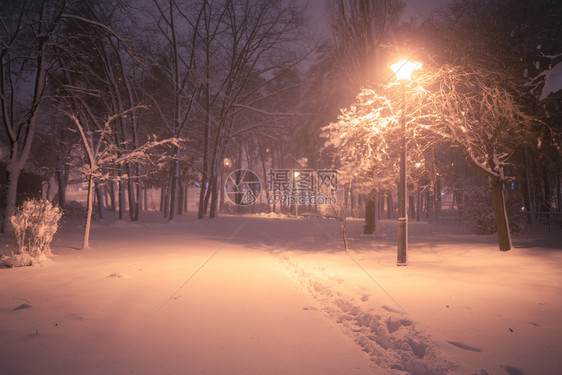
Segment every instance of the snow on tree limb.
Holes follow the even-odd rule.
[[[562,90],[562,62],[560,62],[545,72],[545,81],[539,100],[543,100],[547,98],[550,94],[555,93]]]
[[[450,66],[446,65],[432,71],[427,70],[407,87],[406,119],[409,141],[421,145],[429,140],[431,134],[439,139],[448,141],[460,148],[470,163],[489,177],[505,180],[504,167],[521,142],[525,127],[535,120],[524,114],[512,95],[502,85],[501,75],[471,67]],[[337,122],[329,125],[323,129],[323,136],[327,138],[325,147],[335,149],[343,169],[350,171],[364,171],[375,168],[388,169],[388,165],[380,164],[383,160],[388,159],[397,148],[396,142],[401,106],[401,101],[393,84],[382,87],[377,91],[365,89],[358,95],[354,104],[341,112]]]

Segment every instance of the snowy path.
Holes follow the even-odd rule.
[[[246,246],[233,243],[224,246],[200,272],[175,295],[174,291],[222,245],[221,241],[201,237],[221,237],[208,234],[195,239],[175,228],[157,228],[149,235],[142,234],[147,228],[133,226],[132,236],[121,237],[131,229],[125,224],[122,228],[96,228],[94,248],[86,252],[67,250],[58,251],[53,264],[38,268],[0,270],[2,297],[0,301],[0,373],[9,374],[372,374],[374,365],[341,330],[317,309],[307,308],[315,303],[313,299],[299,291],[276,258],[264,251],[248,250]],[[162,236],[157,234],[157,229],[171,230]],[[29,308],[13,310],[25,302]],[[224,230],[234,229],[226,223]]]
[[[381,223],[374,239],[360,236],[360,222],[350,222],[351,252],[345,254],[336,244],[340,236],[334,220],[301,220],[255,217],[222,217],[215,221],[194,221],[166,224],[160,220],[137,224],[95,224],[91,250],[78,252],[79,231],[70,225],[56,238],[54,262],[42,267],[0,270],[1,297],[0,302],[0,374],[406,374],[427,375],[450,374],[509,375],[558,374],[562,364],[558,354],[562,348],[562,274],[562,253],[558,244],[550,248],[520,248],[504,254],[496,250],[492,237],[429,233],[426,229],[413,227],[409,267],[395,267],[394,223]]]
[[[400,368],[410,373],[429,374],[451,373],[468,374],[560,374],[562,367],[562,359],[559,355],[562,349],[562,242],[559,235],[548,239],[516,236],[516,248],[507,253],[499,252],[493,236],[457,235],[427,232],[422,226],[414,229],[410,249],[410,266],[396,268],[395,232],[396,222],[380,223],[376,240],[364,240],[355,221],[355,235],[351,235],[351,249],[357,249],[346,254],[342,251],[326,253],[290,250],[283,252],[287,266],[308,292],[322,302],[324,311],[342,326],[345,332],[367,351],[375,363],[387,368]],[[334,233],[327,222],[323,232]],[[541,243],[546,247],[532,247],[531,243]]]

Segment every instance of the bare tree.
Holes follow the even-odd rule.
[[[7,162],[8,184],[2,231],[11,231],[9,218],[15,208],[18,179],[29,157],[36,128],[37,116],[46,92],[48,57],[52,34],[59,24],[67,1],[38,1],[33,1],[4,3],[0,12],[0,111],[3,125],[8,143],[9,151]]]
[[[334,49],[333,56],[339,68],[339,72],[345,77],[342,83],[355,94],[359,88],[369,82],[379,82],[385,80],[384,74],[386,70],[383,64],[382,51],[381,45],[388,41],[391,34],[392,26],[396,24],[399,15],[403,7],[402,1],[396,0],[331,0],[330,22]]]
[[[152,63],[155,75],[164,80],[163,84],[170,90],[159,98],[154,97],[154,93],[146,93],[166,129],[169,137],[180,137],[184,134],[189,133],[193,136],[194,120],[197,114],[194,107],[202,89],[203,82],[208,82],[210,78],[204,79],[198,69],[198,64],[202,64],[200,54],[204,47],[199,44],[203,26],[209,6],[207,0],[194,10],[184,6],[173,0],[152,0],[157,12],[156,27],[159,34],[158,40],[162,39],[163,43],[162,53],[157,53],[156,57]],[[178,189],[181,172],[180,162],[184,155],[180,147],[176,147],[172,150],[173,156],[170,167],[169,193],[170,197],[168,206],[165,211],[170,221],[174,218],[178,204]],[[209,35],[214,35],[215,31],[209,30]],[[163,52],[168,57],[161,57]]]
[[[30,160],[36,168],[47,176],[52,176],[56,183],[56,190],[54,195],[52,195],[50,179],[47,180],[47,185],[46,198],[51,197],[59,206],[64,208],[66,204],[66,187],[70,180],[70,176],[74,163],[77,149],[80,149],[80,139],[77,133],[68,131],[70,124],[68,119],[58,111],[44,107],[41,117],[41,126],[37,130],[36,141],[33,143]]]
[[[266,1],[226,1],[222,11],[217,11],[217,16],[204,22],[205,26],[202,42],[206,51],[204,69],[208,84],[204,85],[204,97],[205,125],[202,158],[202,179],[200,195],[199,218],[204,217],[210,207],[209,217],[213,217],[217,215],[218,183],[219,168],[225,153],[226,147],[233,137],[241,139],[240,134],[249,133],[249,128],[257,129],[267,127],[268,120],[260,119],[258,123],[244,124],[235,128],[239,119],[247,117],[244,112],[260,113],[265,116],[276,116],[280,113],[272,113],[264,108],[266,98],[276,95],[266,90],[277,78],[300,62],[305,55],[299,55],[289,49],[289,42],[297,38],[296,33],[301,25],[298,9],[292,2],[288,4],[278,0]],[[220,30],[221,34],[209,35],[208,30]]]
[[[74,16],[68,16],[67,28],[70,34],[60,46],[58,55],[61,68],[65,77],[62,83],[74,86],[78,80],[89,89],[98,91],[98,97],[103,104],[99,108],[111,108],[110,113],[122,113],[128,108],[144,108],[140,104],[143,93],[141,79],[144,67],[143,62],[139,59],[140,41],[125,36],[132,33],[127,28],[129,23],[133,22],[134,17],[124,3],[108,4],[101,0],[94,3],[81,3]],[[121,219],[125,210],[125,200],[129,203],[129,217],[134,221],[139,219],[139,202],[141,194],[140,166],[133,163],[124,163],[117,172],[122,177],[122,182],[119,186],[119,218]],[[140,146],[142,131],[141,112],[128,116],[121,116],[116,119],[116,130],[112,135],[117,143],[126,144],[130,151]]]
[[[427,94],[438,117],[436,122],[426,126],[426,128],[458,146],[464,153],[468,161],[489,179],[491,190],[500,250],[505,251],[512,248],[509,224],[505,206],[504,185],[508,179],[505,168],[524,139],[525,133],[536,120],[524,113],[513,95],[505,87],[505,77],[500,74],[475,67],[445,66],[438,70],[436,82],[427,86]]]
[[[70,119],[79,133],[87,160],[81,171],[86,175],[88,183],[87,200],[87,211],[85,221],[82,248],[89,248],[89,238],[93,206],[93,194],[95,181],[109,179],[108,169],[115,168],[126,162],[142,163],[151,162],[149,151],[166,144],[172,144],[177,145],[177,139],[168,139],[159,141],[151,140],[132,150],[125,146],[125,142],[117,145],[111,135],[114,131],[111,124],[119,118],[136,112],[139,108],[132,108],[120,113],[111,115],[104,119],[97,118],[87,107],[82,106],[83,110],[77,113],[73,105],[67,105],[58,109]]]

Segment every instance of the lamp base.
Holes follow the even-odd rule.
[[[407,250],[408,244],[407,221],[407,217],[402,217],[398,219],[398,243],[397,262],[397,266],[407,266]]]

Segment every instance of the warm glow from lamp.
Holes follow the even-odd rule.
[[[390,66],[390,67],[394,72],[398,80],[410,80],[411,75],[413,71],[421,68],[423,63],[407,60],[402,60]]]

